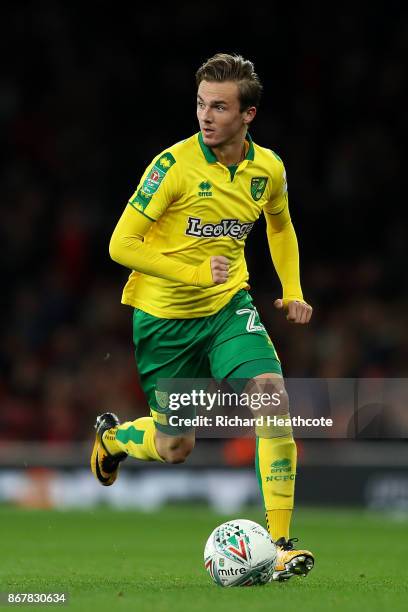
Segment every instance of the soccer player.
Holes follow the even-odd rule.
[[[180,430],[175,436],[168,422],[170,411],[157,386],[157,379],[191,378],[246,379],[251,385],[281,391],[281,405],[265,407],[263,414],[289,416],[288,399],[284,387],[280,361],[249,294],[248,274],[244,256],[245,239],[262,212],[266,219],[268,241],[273,263],[282,284],[283,294],[274,304],[293,323],[308,324],[313,309],[304,301],[300,284],[298,244],[289,213],[286,176],[283,162],[276,153],[253,142],[247,130],[257,113],[262,86],[251,62],[239,56],[219,53],[205,62],[196,73],[199,132],[161,152],[148,166],[114,230],[110,244],[110,254],[113,260],[132,270],[123,293],[122,302],[133,307],[133,337],[140,380],[149,404],[151,416],[120,424],[116,415],[106,412],[96,420],[96,438],[91,460],[92,471],[102,485],[109,486],[116,480],[120,463],[129,455],[143,461],[179,463],[184,461],[194,447],[195,434],[193,429]],[[296,447],[290,426],[276,427],[263,425],[256,428],[256,469],[265,505],[267,527],[278,548],[278,559],[274,580],[284,580],[296,575],[306,575],[315,564],[311,551],[294,549],[295,538],[289,539],[289,527],[293,508],[296,467]],[[187,407],[185,414],[193,414]]]

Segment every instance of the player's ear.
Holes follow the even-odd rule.
[[[255,117],[257,110],[255,106],[250,107],[244,111],[243,115],[244,121],[245,124],[248,125],[252,122]]]

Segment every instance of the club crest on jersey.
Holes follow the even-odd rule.
[[[202,224],[201,218],[189,217],[185,234],[191,236],[203,238],[212,237],[216,238],[223,237],[229,237],[237,239],[242,239],[246,237],[252,229],[254,222],[246,222],[242,223],[237,219],[223,219],[216,223],[206,223]]]
[[[264,177],[260,176],[262,177],[253,177],[251,180],[251,193],[252,197],[255,201],[259,201],[263,194],[265,190],[268,181],[268,177]]]

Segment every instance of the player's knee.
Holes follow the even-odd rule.
[[[271,403],[268,407],[270,415],[285,415],[289,413],[289,398],[285,388],[283,388],[274,391],[274,397],[271,402]]]
[[[282,378],[268,377],[254,377],[250,382],[251,407],[253,412],[263,416],[271,416],[284,415],[289,413],[289,398],[285,388],[284,383]]]
[[[193,438],[189,438],[177,437],[169,444],[162,456],[167,463],[176,464],[184,462],[192,451],[195,445],[195,441]]]

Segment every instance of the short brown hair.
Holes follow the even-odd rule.
[[[242,112],[252,105],[258,108],[263,88],[258,76],[255,72],[253,62],[246,60],[240,55],[232,55],[224,53],[218,53],[203,63],[196,73],[197,88],[203,80],[211,82],[217,81],[220,82],[230,81],[237,82],[239,91],[240,111]]]

